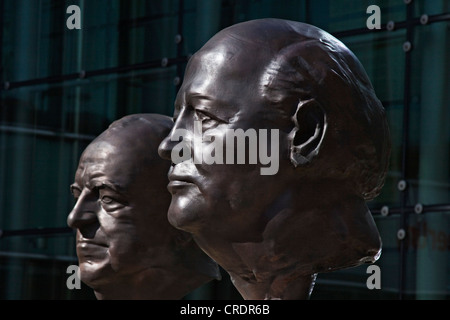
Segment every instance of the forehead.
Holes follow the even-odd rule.
[[[126,186],[128,183],[128,178],[132,172],[131,162],[124,159],[124,155],[130,156],[129,152],[122,152],[121,148],[107,141],[99,141],[95,141],[89,145],[83,153],[80,159],[75,178],[77,183],[83,186],[89,186],[96,181],[108,181],[116,183],[119,186]]]
[[[264,67],[268,64],[271,58],[270,55],[264,47],[258,44],[248,42],[229,36],[227,37],[207,44],[191,58],[187,66],[182,88],[182,93],[207,93],[221,98],[234,96],[235,94],[242,95],[246,92],[257,90],[260,85],[260,79],[264,71]]]

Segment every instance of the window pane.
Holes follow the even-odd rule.
[[[432,1],[426,0],[416,0],[411,3],[414,5],[414,14],[418,17],[424,14],[430,15],[441,14],[447,12],[447,14],[450,10],[450,2],[446,0],[436,0]]]
[[[376,5],[380,7],[381,24],[385,24],[389,21],[401,21],[406,18],[405,11],[405,5],[402,1],[388,0],[381,1],[365,0],[361,1],[345,0],[341,1],[321,0],[308,2],[309,10],[310,23],[315,25],[331,33],[348,30],[366,28],[366,23],[371,14],[366,14],[367,8],[371,5]]]
[[[380,196],[369,204],[373,207],[380,207],[384,205],[394,206],[400,206],[400,194],[397,188],[397,184],[401,177],[402,165],[402,152],[403,106],[405,55],[402,49],[402,45],[405,37],[405,30],[398,30],[394,32],[372,33],[350,37],[342,37],[341,39],[355,54],[361,62],[371,80],[376,93],[385,108],[387,115],[391,134],[392,144],[392,149],[389,170],[384,187]]]
[[[380,232],[383,244],[381,256],[375,264],[380,267],[380,289],[374,289],[370,290],[367,286],[367,281],[372,272],[368,273],[368,264],[329,273],[318,274],[317,281],[310,299],[395,299],[398,297],[399,285],[398,271],[399,265],[399,244],[396,235],[400,219],[399,215],[392,215],[387,217],[375,216],[375,221]]]
[[[442,22],[418,27],[415,32],[414,47],[412,54],[411,100],[409,145],[408,164],[408,176],[411,188],[408,193],[410,206],[419,202],[423,204],[444,203],[450,203],[450,127],[447,122],[450,117],[449,103],[450,99],[450,78],[448,54],[450,49],[449,32],[450,22]]]
[[[410,218],[409,235],[407,243],[408,253],[408,266],[409,270],[407,279],[408,289],[415,293],[417,299],[450,299],[450,293],[450,212],[431,212],[424,215],[412,215]]]

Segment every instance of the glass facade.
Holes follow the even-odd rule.
[[[446,0],[315,0],[166,0],[162,1],[144,0],[0,0],[0,299],[95,299],[91,289],[83,285],[80,290],[69,290],[66,285],[68,266],[76,263],[74,234],[66,226],[66,217],[75,203],[69,190],[81,152],[95,136],[101,133],[113,121],[131,113],[157,113],[172,115],[174,101],[189,56],[201,47],[216,32],[232,24],[252,19],[271,17],[301,21],[315,25],[333,34],[344,42],[362,62],[387,113],[393,141],[393,147],[389,172],[382,194],[369,204],[383,240],[383,252],[377,264],[381,272],[381,289],[368,290],[366,283],[369,276],[366,265],[328,274],[319,274],[311,299],[450,299],[450,124],[450,2]],[[224,280],[203,286],[185,299],[240,299],[224,272]],[[381,30],[366,28],[368,5],[378,5],[381,10]],[[81,29],[68,29],[65,24],[70,15],[65,11],[70,4],[81,8]]]

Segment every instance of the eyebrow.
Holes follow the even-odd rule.
[[[93,189],[91,190],[100,189],[104,189],[106,188],[111,190],[120,194],[124,194],[124,188],[121,186],[117,184],[107,181],[94,181],[94,183],[87,182],[85,185],[88,189]],[[81,189],[83,188],[76,183],[74,183],[70,185],[70,189],[75,188]]]
[[[95,188],[102,189],[107,188],[112,190],[118,193],[122,193],[123,188],[121,186],[108,181],[102,181],[98,183],[94,183],[93,187]]]
[[[210,101],[214,100],[214,98],[210,96],[202,94],[197,92],[192,92],[194,93],[188,93],[187,96],[189,99],[204,100]]]
[[[209,112],[210,116],[216,120],[225,123],[230,123],[230,119],[235,115],[228,115],[227,112],[228,108],[223,106],[228,106],[226,102],[217,98],[213,96],[207,95],[197,91],[190,91],[190,88],[187,88],[182,96],[178,97],[175,102],[175,111],[180,111],[184,105],[191,105],[194,109],[202,111]],[[215,103],[212,105],[210,104],[194,103],[199,101],[202,100]],[[215,112],[209,111],[215,108]]]
[[[81,187],[76,183],[74,183],[69,186],[69,187],[72,192],[73,187],[74,188],[82,190],[81,189]]]

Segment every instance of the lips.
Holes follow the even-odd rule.
[[[100,261],[104,260],[107,256],[108,247],[102,244],[92,243],[94,242],[83,242],[77,243],[77,254],[80,263],[86,262],[89,263],[93,263],[96,261]]]
[[[170,182],[179,182],[190,183],[194,183],[193,179],[192,178],[188,176],[185,176],[174,174],[173,173],[168,175],[168,178]]]
[[[95,241],[90,239],[80,238],[82,239],[79,238],[76,245],[77,253],[78,257],[89,258],[103,258],[108,249],[108,245],[102,242]]]
[[[77,252],[82,253],[83,253],[84,256],[101,252],[105,252],[108,248],[108,246],[103,244],[96,243],[91,241],[82,241],[77,243]]]
[[[176,190],[191,186],[195,185],[194,184],[193,180],[187,177],[180,176],[174,175],[169,175],[169,181],[170,181],[167,187],[169,191],[169,192],[174,193]]]
[[[106,244],[95,242],[90,240],[86,241],[87,240],[82,240],[77,242],[77,246],[84,248],[85,247],[96,246],[103,247],[107,248],[108,246]]]
[[[195,166],[192,166],[191,163],[186,162],[182,162],[182,163],[172,166],[168,173],[169,183],[167,187],[169,191],[173,194],[177,191],[188,187],[197,186],[197,182],[195,178],[198,176]]]

